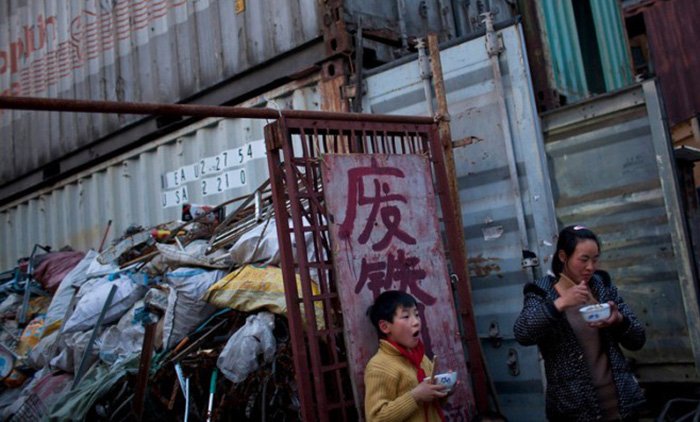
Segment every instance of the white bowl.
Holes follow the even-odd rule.
[[[457,373],[453,371],[453,372],[444,373],[435,375],[435,383],[446,386],[448,391],[452,389],[456,383],[457,379]]]
[[[610,317],[611,311],[609,303],[603,303],[601,304],[597,304],[585,306],[579,309],[580,312],[584,320],[588,322],[594,322],[604,320]]]

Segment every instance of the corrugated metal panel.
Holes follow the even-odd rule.
[[[237,14],[234,1],[133,0],[64,2],[49,0],[30,0],[19,2],[2,2],[0,17],[0,93],[14,95],[143,102],[176,102],[320,36],[320,23],[315,0],[248,2],[244,11]],[[53,115],[43,112],[5,111],[0,114],[0,134],[3,157],[12,157],[0,170],[0,181],[8,181],[95,140],[141,117],[130,116],[69,114]]]
[[[456,31],[457,36],[468,36],[484,30],[483,13],[491,12],[495,23],[506,22],[515,17],[516,13],[514,3],[508,0],[485,0],[469,1],[451,0],[453,12],[455,17]]]
[[[15,2],[0,2],[0,94],[62,98],[140,102],[177,102],[189,99],[220,83],[244,76],[246,71],[296,50],[318,46],[324,31],[340,21],[339,28],[353,30],[359,19],[366,31],[384,34],[389,42],[402,31],[398,1],[339,0],[332,2],[309,0],[278,1],[274,0],[244,1],[222,0],[142,0],[84,1],[24,0]],[[0,115],[0,136],[3,140],[0,152],[11,159],[0,169],[0,184],[9,182],[90,144],[138,120],[140,116],[122,115],[49,114],[45,112],[3,111]],[[403,24],[406,37],[424,36],[429,31],[439,32],[446,38],[456,36],[455,21],[450,0],[420,1],[404,1]],[[320,55],[288,69],[289,73],[276,76],[281,78],[303,71],[326,57]],[[262,78],[237,95],[243,95],[273,81]],[[367,43],[384,53],[395,48],[368,38]],[[234,98],[219,98],[222,103]],[[48,173],[62,171],[50,168]]]
[[[697,76],[697,71],[700,67],[700,56],[697,51],[700,40],[700,26],[697,22],[700,15],[700,3],[693,0],[676,0],[661,2],[657,1],[639,9],[643,13],[647,36],[651,51],[653,65],[660,83],[669,122],[674,125],[694,116],[700,114],[700,80]]]
[[[187,189],[189,202],[215,205],[253,191],[269,176],[262,142],[264,120],[242,119],[207,119],[157,140],[62,182],[57,186],[17,201],[0,210],[0,268],[7,269],[13,267],[19,257],[29,255],[34,243],[47,244],[57,249],[65,245],[78,249],[97,248],[109,219],[113,221],[110,240],[122,234],[129,225],[149,226],[179,219],[181,198],[175,196]],[[320,101],[317,86],[318,76],[268,93],[243,105],[248,106],[263,105],[278,108],[318,110]],[[184,182],[174,182],[171,172],[181,169],[187,173],[195,165],[201,170],[202,164],[208,173]],[[163,206],[164,192],[168,201],[168,207]],[[222,193],[213,193],[212,189],[222,189]],[[243,171],[245,180],[241,187],[241,175]],[[219,162],[219,171],[212,169]],[[224,157],[228,160],[224,167]]]
[[[691,256],[672,165],[673,161],[669,140],[664,130],[653,81],[643,86],[583,103],[547,114],[543,120],[558,220],[562,226],[576,223],[590,227],[599,234],[602,242],[601,267],[609,271],[624,297],[644,323],[647,331],[647,343],[641,351],[633,353],[642,381],[685,381],[697,378],[698,348],[700,333],[697,326],[698,306]]]
[[[452,138],[462,147],[454,149],[455,160],[477,324],[488,366],[506,414],[512,420],[544,420],[544,401],[542,380],[536,347],[520,347],[513,338],[512,325],[522,306],[522,285],[533,278],[532,272],[521,268],[522,251],[517,216],[517,206],[524,210],[528,243],[527,248],[535,252],[543,266],[548,266],[556,225],[549,187],[542,140],[529,76],[520,27],[514,26],[501,31],[505,49],[500,58],[508,116],[506,121],[512,133],[522,203],[515,198],[510,176],[500,110],[495,95],[495,79],[482,37],[444,50],[441,57],[451,121]],[[418,64],[413,61],[368,77],[364,109],[376,113],[389,113],[425,115],[427,108]],[[507,365],[509,355],[518,355],[520,373],[515,375]]]
[[[570,1],[548,0],[543,0],[541,7],[545,25],[545,39],[549,46],[552,67],[557,90],[563,95],[569,98],[569,101],[586,97],[588,93],[588,88],[584,71],[576,23],[572,6]]]
[[[556,88],[571,103],[597,93],[607,92],[630,85],[633,81],[630,60],[627,50],[618,2],[588,0],[579,2],[552,0],[543,0],[540,8],[545,28],[544,41],[548,47]]]
[[[622,25],[621,11],[617,2],[591,1],[590,4],[596,29],[596,37],[600,51],[601,63],[607,91],[612,91],[630,85],[633,81],[630,60],[625,42],[625,34]]]

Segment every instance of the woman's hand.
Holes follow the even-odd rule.
[[[599,321],[589,323],[589,326],[595,328],[604,328],[617,325],[621,323],[625,317],[620,313],[616,303],[612,301],[606,302],[610,305],[611,313],[607,319]]]
[[[431,402],[436,399],[446,397],[447,395],[446,388],[444,385],[436,384],[432,384],[427,381],[431,378],[426,378],[416,386],[411,392],[411,394],[415,401],[419,403]]]
[[[562,312],[564,310],[571,307],[580,307],[586,304],[590,297],[590,293],[586,283],[583,282],[562,292],[559,298],[558,298],[553,302],[558,311]]]

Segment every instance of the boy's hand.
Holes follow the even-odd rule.
[[[436,384],[432,384],[428,382],[429,378],[425,378],[421,383],[410,392],[415,401],[419,403],[432,402],[433,400],[447,396],[446,387],[443,385]]]

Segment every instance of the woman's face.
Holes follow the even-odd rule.
[[[574,282],[578,283],[583,282],[587,283],[590,279],[597,268],[597,263],[599,256],[599,251],[597,243],[593,240],[589,239],[585,239],[578,242],[572,254],[568,257],[563,250],[559,250],[559,258],[564,264],[563,273]]]

